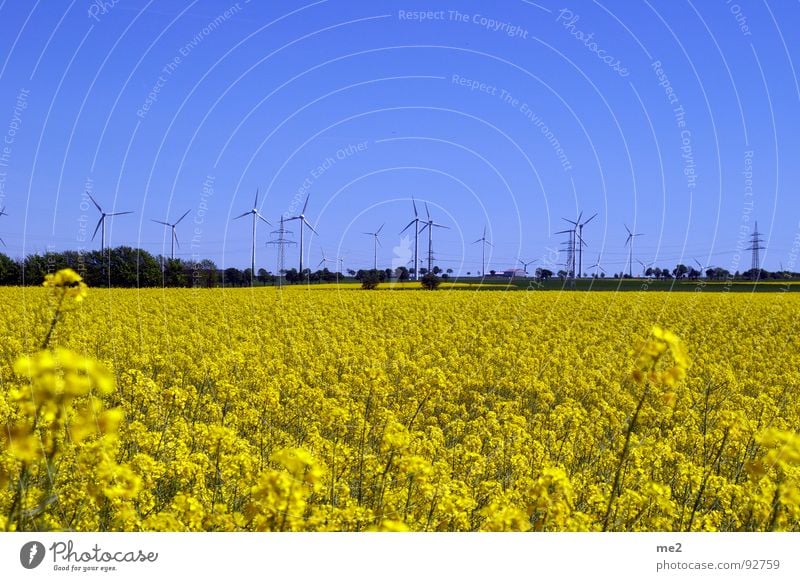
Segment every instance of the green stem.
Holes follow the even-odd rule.
[[[41,347],[42,350],[47,349],[53,332],[59,319],[61,312],[61,308],[66,293],[62,290],[56,310],[48,331]]]
[[[649,387],[646,387],[639,401],[626,431],[625,440],[616,471],[603,521],[602,531],[607,531],[609,523],[608,523],[612,508],[615,500],[619,495],[620,480],[623,468],[628,455],[631,436],[635,429],[639,414],[646,398],[649,392]]]

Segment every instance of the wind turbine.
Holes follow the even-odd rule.
[[[606,274],[606,272],[600,265],[600,260],[601,256],[599,255],[595,264],[588,268],[594,268],[595,270],[595,278],[597,278],[597,273],[598,269],[604,273],[602,274]]]
[[[333,259],[326,258],[325,254],[324,249],[321,249],[322,258],[320,262],[318,263],[318,267],[321,266],[324,268],[326,268],[327,263],[332,262],[335,264],[336,261]]]
[[[248,215],[252,215],[252,241],[251,264],[251,287],[253,285],[255,274],[256,235],[256,228],[257,220],[259,219],[268,224],[271,225],[261,214],[258,209],[258,188],[255,195],[254,205],[252,209],[237,216],[234,220],[242,218]]]
[[[528,265],[538,262],[538,258],[527,262],[521,259],[517,260],[522,264],[523,264],[525,274],[528,275],[528,273],[527,269]]]
[[[483,236],[475,241],[474,240],[473,244],[478,243],[482,243],[482,269],[481,274],[485,279],[485,251],[486,245],[493,246],[486,238],[486,226],[484,226]]]
[[[418,265],[418,253],[419,219],[414,197],[412,195],[412,202],[414,210],[414,219],[399,233],[401,234],[413,225],[415,226],[414,231],[415,235],[414,240],[414,276],[415,280],[419,280]]]
[[[626,230],[628,234],[625,245],[630,246],[629,251],[629,277],[632,278],[632,260],[633,242],[635,237],[643,235],[642,233],[634,233],[624,224]]]
[[[88,192],[86,192],[87,194],[101,215],[94,232],[92,238],[93,241],[99,228],[101,231],[101,255],[104,251],[105,235],[105,219],[108,217],[134,213],[132,211],[105,213],[100,206]]]
[[[579,264],[578,271],[580,276],[582,272],[582,247],[587,244],[583,241],[582,232],[583,227],[596,217],[597,212],[588,219],[581,223],[579,217],[577,226],[578,230],[577,236],[578,240],[578,254]]]
[[[8,215],[5,211],[5,207],[1,208],[0,209],[0,217],[3,216],[8,216]],[[0,244],[1,242],[3,246],[6,247],[6,243],[4,242],[2,238],[0,238]]]
[[[445,228],[449,227],[436,223],[431,219],[428,207],[427,202],[425,202],[425,206],[427,218],[427,221],[424,222],[425,225],[420,229],[420,233],[421,232],[428,228],[428,265],[427,269],[429,273],[432,272],[432,232],[434,227]]]
[[[714,268],[710,265],[703,266],[698,260],[694,259],[693,258],[694,261],[698,266],[701,276],[706,276],[707,278],[706,271],[709,269]]]
[[[305,217],[305,211],[306,211],[310,195],[308,194],[302,210],[300,214],[296,216],[288,218],[287,221],[300,220],[300,242],[299,273],[302,278],[303,268],[303,257],[304,235],[304,226],[307,226],[310,230],[316,234],[318,234]]]
[[[638,262],[641,266],[643,270],[642,271],[642,276],[648,276],[645,274],[648,267],[652,266],[653,263],[647,264],[636,258],[637,264]]]
[[[374,261],[373,270],[377,270],[377,249],[380,245],[379,238],[379,234],[385,224],[382,224],[377,231],[373,232],[366,232],[362,233],[373,237],[374,255]]]
[[[151,219],[151,221],[158,223],[171,228],[172,237],[171,238],[171,260],[174,260],[174,250],[176,242],[180,248],[176,232],[176,226],[188,215],[191,209],[185,212],[175,223],[171,224],[167,222]]]

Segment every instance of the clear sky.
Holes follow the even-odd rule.
[[[701,263],[737,271],[750,268],[749,235],[756,219],[764,241],[763,267],[800,269],[800,80],[800,3],[752,0],[534,1],[211,1],[0,1],[0,203],[10,215],[0,217],[0,234],[11,257],[52,249],[99,249],[100,235],[90,241],[99,214],[82,193],[89,189],[105,211],[134,211],[108,221],[107,244],[139,246],[155,254],[170,254],[169,231],[150,220],[172,221],[191,210],[177,229],[180,258],[211,258],[221,267],[250,265],[251,221],[232,218],[250,209],[257,188],[261,213],[274,225],[258,224],[256,266],[276,270],[276,247],[266,245],[281,215],[295,215],[310,194],[307,216],[319,235],[306,236],[305,264],[316,267],[322,256],[343,258],[345,268],[372,267],[372,232],[384,224],[378,256],[380,268],[408,263],[409,247],[399,233],[413,217],[411,195],[443,226],[432,237],[435,263],[461,273],[481,271],[480,236],[487,227],[487,270],[518,266],[518,259],[556,266],[564,260],[564,217],[599,215],[585,227],[584,272],[598,260],[609,273],[627,268],[626,225],[636,233],[634,258],[660,266]],[[287,248],[287,265],[297,266],[298,247]],[[420,254],[427,252],[427,235],[420,238]],[[297,221],[287,225],[299,242]]]

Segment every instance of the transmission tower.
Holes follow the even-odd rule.
[[[749,248],[752,252],[751,270],[757,281],[760,276],[761,269],[760,266],[760,250],[764,250],[766,248],[762,244],[764,241],[760,237],[757,226],[757,222],[756,221],[753,234],[751,234],[751,244]]]
[[[267,242],[268,245],[274,245],[278,247],[277,258],[277,267],[278,283],[280,287],[282,285],[285,267],[285,247],[288,245],[293,245],[297,243],[286,236],[293,234],[284,227],[285,218],[281,216],[279,228],[271,232],[272,239]]]

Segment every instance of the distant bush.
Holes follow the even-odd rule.
[[[361,281],[362,289],[367,290],[372,290],[376,289],[381,281],[380,274],[376,271],[366,271],[361,277]]]
[[[433,290],[437,289],[441,282],[441,279],[433,273],[429,273],[422,277],[421,281],[422,287],[428,290]]]

